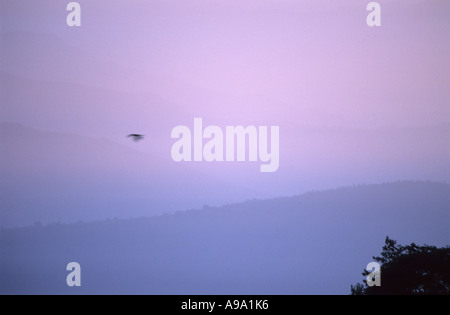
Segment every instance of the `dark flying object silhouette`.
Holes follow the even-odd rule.
[[[143,140],[144,136],[145,135],[137,134],[130,134],[126,137],[132,137],[135,142],[137,142],[141,140]]]

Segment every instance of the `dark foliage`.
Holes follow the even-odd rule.
[[[397,242],[387,237],[380,257],[373,257],[373,259],[381,264],[381,287],[369,287],[366,282],[351,287],[351,291],[352,295],[450,295],[450,247],[439,248],[427,245],[419,246],[413,243],[406,246],[398,245]],[[363,276],[367,277],[370,272],[364,271]]]

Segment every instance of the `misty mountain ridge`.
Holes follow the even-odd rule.
[[[361,281],[361,272],[379,251],[387,235],[403,243],[412,242],[444,246],[450,244],[450,185],[442,183],[420,182],[398,182],[386,184],[363,185],[319,192],[312,192],[297,196],[263,200],[256,200],[215,208],[211,207],[149,218],[106,220],[89,223],[39,225],[23,228],[0,230],[1,262],[0,279],[2,293],[33,293],[39,292],[68,294],[79,293],[214,294],[279,294],[348,293],[351,284]],[[65,285],[65,265],[72,261],[80,262],[83,272],[83,285],[75,291]],[[20,286],[20,280],[27,278],[27,286]]]
[[[46,224],[36,222],[30,226],[21,228],[44,227],[50,227],[58,225],[93,225],[111,222],[132,222],[138,220],[153,220],[168,219],[179,216],[204,216],[222,214],[238,213],[242,211],[251,213],[257,217],[259,212],[270,211],[280,211],[280,213],[310,211],[309,207],[314,203],[321,204],[320,208],[315,210],[326,211],[330,215],[333,210],[329,206],[343,201],[353,205],[343,211],[337,210],[350,216],[356,215],[362,203],[352,202],[363,196],[370,199],[363,201],[368,203],[376,197],[395,200],[396,196],[403,197],[415,190],[418,198],[427,196],[431,193],[435,198],[426,201],[434,207],[428,208],[429,213],[435,213],[446,214],[450,218],[450,205],[450,198],[438,198],[450,193],[450,184],[446,183],[426,181],[398,181],[389,183],[373,184],[361,184],[320,191],[315,190],[293,196],[261,199],[254,199],[241,202],[231,203],[220,206],[212,206],[205,204],[202,208],[181,210],[171,213],[166,213],[159,215],[135,218],[111,218],[103,220],[91,221],[80,220],[76,222],[53,222]],[[377,215],[390,215],[407,215],[402,210],[390,212],[394,207],[388,207],[391,209],[376,209]],[[421,215],[417,207],[411,207],[411,215]],[[413,201],[404,201],[402,208],[413,205]],[[377,207],[371,206],[367,208],[373,210]],[[348,210],[352,210],[351,214]]]
[[[157,135],[144,132],[147,138],[136,144],[125,137],[131,131],[124,127],[122,134],[114,134],[107,138],[93,134],[89,136],[35,129],[14,123],[0,123],[1,161],[0,165],[3,208],[1,219],[3,226],[29,225],[38,220],[45,224],[57,221],[65,222],[90,221],[116,217],[121,218],[151,216],[210,205],[215,206],[252,199],[266,199],[281,196],[290,196],[312,190],[323,190],[360,183],[392,182],[399,179],[426,180],[441,182],[449,180],[450,172],[449,166],[450,152],[447,145],[449,125],[404,129],[394,132],[379,130],[336,130],[304,129],[293,136],[281,137],[280,152],[281,163],[279,171],[267,177],[259,173],[257,164],[247,163],[174,163],[170,157],[170,140],[167,135],[159,141]],[[282,135],[289,135],[292,127],[281,125]],[[159,155],[155,147],[165,151],[166,155]],[[293,152],[292,148],[300,147],[300,152]],[[164,147],[159,147],[160,141],[165,143]],[[404,143],[413,138],[413,143]]]

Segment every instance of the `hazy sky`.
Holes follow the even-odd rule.
[[[450,6],[449,1],[382,1],[382,27],[372,29],[366,25],[366,1],[355,0],[329,1],[142,1],[82,1],[82,28],[69,28],[65,23],[67,1],[2,1],[2,34],[15,31],[33,32],[23,37],[13,35],[2,41],[2,54],[12,54],[15,65],[6,58],[8,72],[35,79],[63,81],[151,93],[174,102],[190,115],[226,117],[233,121],[259,119],[275,123],[290,121],[294,123],[325,126],[364,127],[427,125],[449,121],[449,22]],[[119,121],[123,111],[138,109],[142,118],[167,114],[163,108],[157,113],[151,107],[138,108],[138,101],[132,99],[115,114]],[[43,113],[35,118],[50,123],[55,117]],[[45,56],[51,56],[51,60],[43,60]]]

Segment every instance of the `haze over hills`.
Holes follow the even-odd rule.
[[[374,255],[378,255],[387,235],[403,243],[429,244],[443,246],[450,244],[450,185],[430,182],[398,182],[388,184],[366,185],[309,193],[292,197],[251,201],[222,207],[183,212],[159,217],[124,220],[109,220],[91,223],[60,224],[1,230],[0,293],[60,293],[65,294],[88,293],[211,294],[349,294],[350,285],[362,280],[361,272]],[[82,288],[67,288],[65,266],[74,260],[82,265]]]
[[[391,35],[403,31],[391,25],[373,37],[353,26],[359,22],[358,4],[345,5],[350,18],[340,27],[354,34],[355,38],[319,24],[310,16],[308,29],[319,31],[322,37],[303,32],[295,33],[282,16],[264,19],[271,10],[261,7],[251,21],[244,19],[245,5],[236,1],[237,21],[233,28],[224,30],[225,42],[217,41],[217,33],[229,16],[221,16],[221,5],[210,4],[212,17],[199,16],[196,9],[167,11],[167,20],[159,21],[154,10],[148,10],[156,19],[139,20],[141,26],[158,21],[162,25],[156,33],[134,32],[129,45],[119,45],[112,52],[110,33],[97,37],[104,26],[102,14],[91,20],[93,24],[77,33],[57,26],[53,31],[31,28],[14,28],[23,20],[9,21],[2,31],[1,88],[0,122],[20,124],[28,133],[7,131],[1,145],[11,150],[9,164],[2,165],[12,182],[1,181],[11,191],[7,199],[15,210],[11,224],[31,223],[35,221],[93,219],[149,215],[148,202],[165,211],[200,207],[204,204],[218,205],[255,198],[266,198],[292,195],[314,189],[326,189],[355,184],[410,180],[450,181],[450,131],[445,54],[448,41],[438,41],[439,33],[432,32],[442,20],[441,15],[429,21],[433,26],[419,34],[434,45],[426,45],[414,38]],[[194,117],[203,117],[205,125],[257,125],[280,126],[280,169],[274,174],[260,175],[257,163],[171,163],[171,129],[178,125],[192,126]],[[44,4],[41,14],[48,15],[48,23],[58,23],[53,19],[60,13],[50,4]],[[311,5],[307,10],[324,18],[332,13],[328,6]],[[137,145],[123,135],[136,132],[146,134],[146,141]],[[5,8],[11,13],[23,9],[12,0]],[[59,214],[55,216],[26,216],[32,212],[45,214],[48,210]],[[279,10],[290,15],[292,3],[285,3]],[[46,174],[30,165],[40,167],[38,160],[46,161]],[[270,36],[261,27],[261,21],[274,31]],[[306,22],[295,19],[290,22],[304,28]],[[428,20],[435,9],[423,8]],[[336,35],[343,41],[324,41]],[[118,3],[111,12],[123,12]],[[97,4],[89,4],[91,17]],[[402,39],[401,43],[392,43],[392,37]],[[185,45],[192,38],[198,45]],[[180,193],[170,200],[174,189]],[[181,29],[183,37],[173,37]],[[22,163],[30,166],[28,175]],[[23,191],[34,198],[23,198]],[[74,135],[61,138],[57,134]],[[242,26],[251,33],[242,33]],[[52,132],[52,136],[38,132]],[[95,188],[85,183],[95,183]]]
[[[0,171],[2,175],[0,179],[2,205],[0,215],[0,225],[7,226],[34,224],[37,220],[43,223],[58,222],[72,222],[82,220],[95,220],[118,217],[125,218],[140,216],[150,216],[189,208],[200,207],[206,204],[216,205],[243,200],[248,196],[254,194],[252,190],[214,178],[198,169],[191,169],[167,159],[163,159],[106,139],[43,131],[24,127],[19,124],[0,124],[1,157]],[[147,138],[144,143],[153,141]]]
[[[449,181],[449,151],[445,143],[450,134],[447,125],[425,128],[400,130],[397,134],[374,131],[347,132],[307,130],[295,139],[288,136],[282,138],[280,152],[281,160],[279,172],[264,175],[258,171],[259,163],[174,163],[170,156],[170,138],[165,140],[166,156],[147,153],[159,142],[150,134],[139,144],[126,139],[126,132],[119,138],[128,140],[129,146],[108,139],[39,130],[5,122],[0,127],[0,138],[2,150],[0,169],[2,175],[0,179],[2,200],[1,225],[8,226],[33,224],[36,220],[47,223],[60,221],[64,222],[87,221],[118,217],[123,218],[147,216],[201,207],[205,205],[217,206],[257,198],[268,198],[293,195],[315,189],[320,190],[355,184],[394,181],[400,178],[418,180]],[[290,149],[301,144],[296,153]],[[281,129],[283,133],[288,133],[290,129]],[[411,145],[411,138],[416,142]]]
[[[3,174],[1,181],[6,208],[2,212],[4,225],[29,224],[35,221],[71,221],[153,214],[198,207],[204,204],[218,205],[246,199],[290,195],[313,189],[321,189],[359,183],[390,181],[401,179],[448,181],[450,174],[449,124],[412,128],[350,129],[330,127],[320,128],[285,122],[281,125],[281,169],[269,178],[261,176],[253,165],[207,164],[192,165],[174,164],[169,157],[170,147],[173,142],[169,138],[171,128],[177,124],[191,124],[193,116],[187,111],[177,111],[178,106],[156,96],[138,95],[64,82],[55,83],[25,79],[2,72],[1,117],[3,121],[22,121],[43,130],[38,130],[17,124],[1,123],[2,162],[0,166]],[[135,128],[146,132],[148,141],[131,149],[124,135]],[[183,193],[174,200],[163,199],[175,188]],[[45,131],[46,127],[52,130],[68,130],[82,135]],[[149,213],[148,206],[149,199],[159,210]],[[160,123],[160,119],[167,116],[169,111],[171,116],[169,122]],[[95,188],[85,184],[93,180],[92,176],[97,179]],[[40,121],[35,115],[54,118]],[[215,124],[214,119],[205,119],[205,123]],[[147,108],[153,115],[141,115]],[[131,101],[135,110],[126,110]],[[114,113],[121,113],[118,121]],[[216,185],[216,181],[229,184]],[[206,174],[200,180],[199,173]]]

